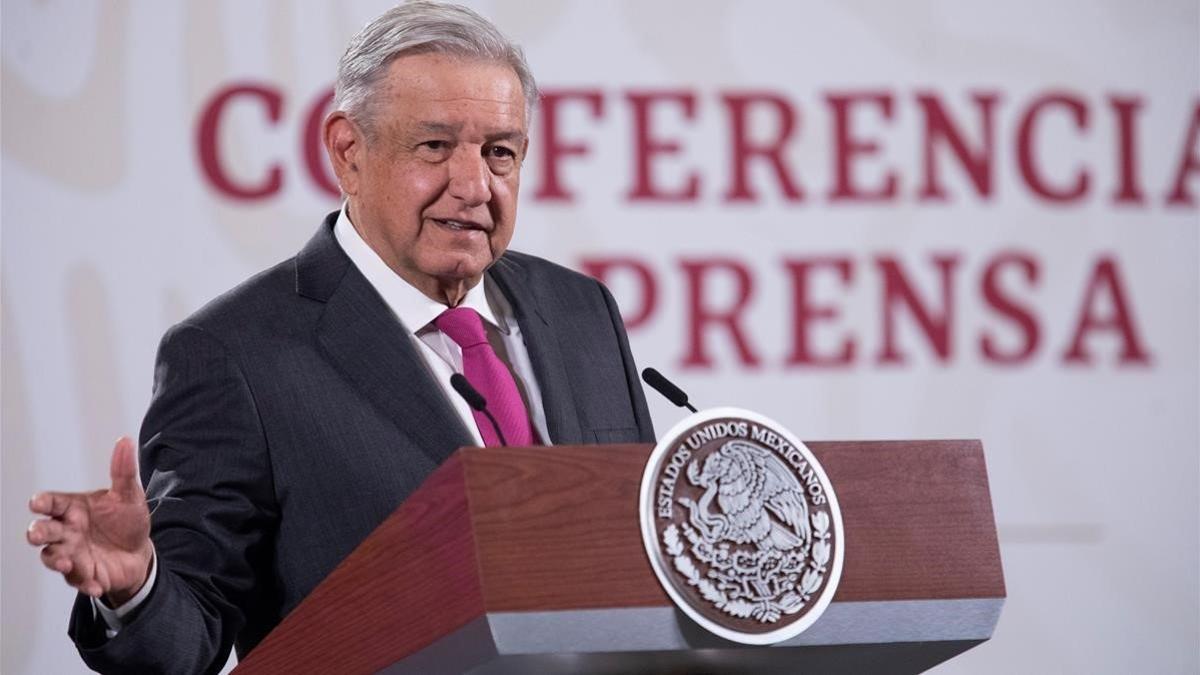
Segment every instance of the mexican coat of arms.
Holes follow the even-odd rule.
[[[834,594],[841,573],[844,537],[836,497],[826,474],[806,447],[776,423],[746,410],[719,408],[690,415],[665,436],[652,453],[643,480],[640,504],[644,542],[656,575],[677,606],[703,627],[725,638],[749,644],[770,644],[790,638],[815,622]]]

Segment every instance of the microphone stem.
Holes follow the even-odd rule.
[[[480,410],[487,417],[499,439],[501,446],[505,447],[509,446],[496,420],[487,408],[485,407]]]

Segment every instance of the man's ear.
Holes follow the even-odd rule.
[[[360,128],[342,111],[334,111],[325,120],[323,130],[324,143],[339,184],[343,193],[347,195],[357,194],[359,181],[359,166],[364,148],[364,137]]]

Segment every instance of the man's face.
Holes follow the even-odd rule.
[[[345,152],[343,166],[333,158],[343,187],[349,196],[351,220],[365,240],[395,272],[428,295],[455,303],[506,249],[513,235],[521,165],[527,145],[525,102],[518,77],[508,65],[462,59],[436,54],[405,56],[393,61],[370,106],[373,130]],[[333,131],[331,154],[336,152],[337,131]]]

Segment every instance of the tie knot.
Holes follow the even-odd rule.
[[[448,309],[438,316],[434,321],[435,326],[449,337],[464,350],[480,344],[487,344],[487,337],[480,317],[476,311],[466,306]]]

